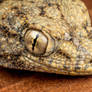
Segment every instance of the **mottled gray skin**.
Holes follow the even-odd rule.
[[[24,70],[36,71],[53,73],[69,75],[91,75],[92,73],[92,32],[91,23],[87,8],[85,6],[83,2],[79,0],[5,0],[1,2],[0,9],[0,66],[6,67],[8,68]],[[33,54],[27,47],[27,46],[32,44],[26,44],[25,41],[27,40],[25,40],[27,36],[25,36],[28,31],[30,31],[28,35],[29,35],[32,30],[39,31],[46,36],[47,36],[48,42],[47,47],[50,46],[50,48],[47,48],[45,52],[41,55]],[[40,44],[41,47],[44,44]]]

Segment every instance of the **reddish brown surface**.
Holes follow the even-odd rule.
[[[6,69],[0,68],[0,92],[92,92],[92,76],[77,77],[73,77],[58,75],[53,74],[39,73],[33,72],[23,71],[19,71]],[[87,6],[89,9],[90,15],[92,20],[92,0],[82,0],[85,1]]]

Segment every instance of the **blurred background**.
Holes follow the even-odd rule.
[[[0,68],[0,92],[92,92],[92,76],[88,76],[76,77],[66,76],[53,74],[41,73],[34,72],[24,71],[12,70]],[[87,6],[90,14],[91,20],[92,18],[92,0],[83,0]]]

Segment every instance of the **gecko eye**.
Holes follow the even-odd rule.
[[[32,54],[40,56],[38,55],[42,55],[47,54],[48,55],[50,53],[54,50],[54,41],[49,35],[45,35],[45,34],[39,31],[33,30],[28,30],[25,35],[25,43],[27,48]]]

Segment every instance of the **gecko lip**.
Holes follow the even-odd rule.
[[[75,67],[74,67],[75,65],[73,65],[71,64],[70,67],[72,67],[73,68],[73,70],[70,69],[70,70],[65,69],[61,67],[61,68],[60,67],[59,68],[55,66],[51,66],[47,64],[41,63],[41,62],[38,62],[33,60],[27,57],[25,59],[30,62],[29,63],[35,62],[35,65],[39,65],[40,64],[40,66],[44,67],[44,68],[42,68],[42,72],[48,72],[48,73],[50,72],[50,73],[52,72],[52,73],[56,73],[56,74],[65,74],[65,75],[76,75],[76,76],[82,75],[83,76],[83,74],[85,73],[85,75],[89,75],[92,74],[91,70],[92,68],[91,67],[89,67],[90,69],[88,71],[85,72],[85,70],[81,70],[81,71],[75,71]],[[87,66],[90,66],[90,64],[84,64],[85,67],[87,65]],[[83,66],[82,65],[80,65],[80,68],[83,68]],[[50,69],[54,71],[48,71],[48,69],[50,70]],[[36,70],[36,71],[39,71],[39,70]],[[66,66],[68,66],[67,64]],[[46,69],[46,68],[48,68]],[[57,71],[59,71],[57,72]],[[76,72],[76,73],[75,73]]]

